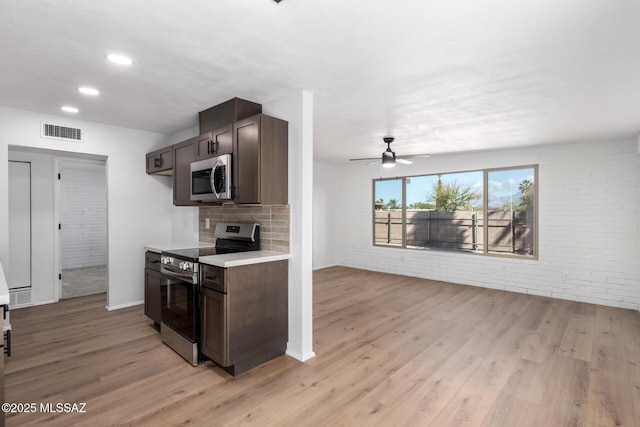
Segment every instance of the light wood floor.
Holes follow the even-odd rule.
[[[261,426],[546,426],[640,426],[640,316],[638,312],[344,268],[336,267],[314,272],[314,358],[303,364],[285,355],[234,379],[210,362],[194,368],[161,343],[158,333],[139,306],[107,313],[104,295],[69,299],[57,304],[16,310],[11,315],[14,332],[13,354],[6,364],[6,398],[8,402],[37,403],[86,402],[86,414],[38,413],[7,415],[8,426],[36,424],[51,426],[91,425],[206,426],[248,425]]]

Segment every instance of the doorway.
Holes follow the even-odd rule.
[[[60,248],[60,299],[104,293],[108,291],[107,254],[107,208],[106,163],[102,161],[58,159],[57,165],[59,189],[58,194],[58,205]]]

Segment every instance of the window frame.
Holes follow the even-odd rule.
[[[523,165],[447,172],[379,178],[372,179],[371,213],[372,217],[372,242],[374,247],[397,249],[451,253],[455,253],[480,256],[485,256],[523,260],[535,261],[539,260],[539,173],[537,164]],[[482,211],[483,215],[483,236],[482,251],[473,251],[427,248],[407,247],[407,208],[406,191],[407,179],[419,177],[455,174],[482,171],[483,179]],[[508,253],[489,252],[488,214],[489,210],[488,202],[489,180],[488,182],[489,173],[499,171],[519,170],[521,169],[533,169],[534,177],[534,205],[533,212],[534,216],[533,227],[533,255],[517,255]],[[402,206],[402,245],[395,245],[376,243],[376,211],[375,207],[376,195],[376,182],[401,180]]]

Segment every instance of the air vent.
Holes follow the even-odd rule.
[[[31,288],[26,288],[28,289],[10,290],[10,309],[17,308],[32,305],[32,301]]]
[[[46,123],[42,123],[42,137],[49,138],[67,140],[78,142],[82,142],[83,138],[83,134],[82,129],[78,128],[74,128],[51,124]]]

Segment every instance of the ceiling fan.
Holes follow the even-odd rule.
[[[392,137],[388,136],[383,138],[383,142],[387,144],[387,148],[382,154],[381,158],[362,158],[350,159],[350,161],[376,160],[367,164],[367,165],[371,165],[381,163],[383,167],[388,168],[394,167],[396,163],[405,164],[410,164],[414,163],[410,160],[406,160],[409,158],[420,157],[426,158],[430,157],[428,154],[416,155],[396,156],[395,152],[391,150],[390,145],[395,139]]]

